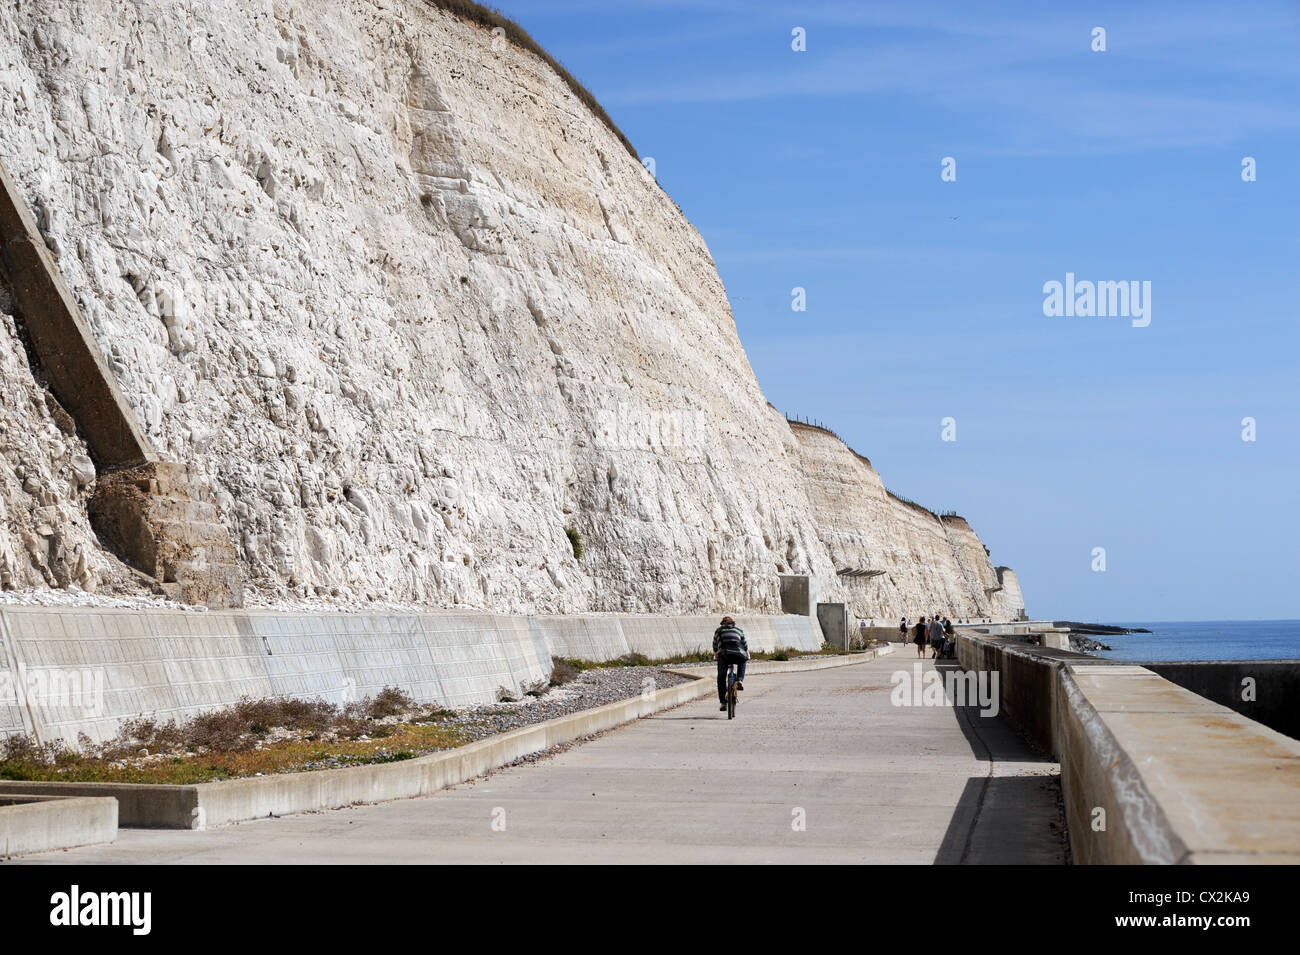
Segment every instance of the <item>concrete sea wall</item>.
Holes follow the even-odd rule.
[[[1001,708],[1036,744],[1060,758],[1066,818],[1074,861],[1086,864],[1300,863],[1300,805],[1294,797],[1300,782],[1300,742],[1171,682],[1144,666],[1107,662],[1069,651],[1028,645],[1018,639],[960,630],[957,656],[964,669],[998,672]]]
[[[1146,662],[1139,664],[1170,681],[1293,738],[1300,738],[1300,660],[1261,660],[1257,661],[1170,661]]]
[[[252,611],[200,612],[0,607],[0,734],[33,733],[40,739],[74,739],[83,732],[96,741],[114,735],[123,719],[140,715],[179,719],[247,697],[293,696],[341,703],[371,695],[386,686],[399,687],[420,701],[459,706],[518,696],[549,680],[554,656],[606,661],[633,652],[655,660],[709,648],[717,619],[711,616],[536,616],[465,613],[408,613],[307,614]],[[820,648],[822,640],[815,619],[790,616],[740,618],[754,650]]]

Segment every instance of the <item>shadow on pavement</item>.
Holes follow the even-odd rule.
[[[975,758],[989,762],[989,775],[968,779],[934,861],[938,864],[1065,864],[1068,854],[1060,802],[1059,774],[996,775],[996,763],[1053,764],[1051,757],[1035,749],[1004,716],[982,716],[979,705],[953,706],[955,718]],[[940,673],[963,672],[955,661],[940,660],[934,663]]]
[[[977,758],[991,761],[1042,762],[1054,762],[1048,755],[1036,750],[1019,733],[1011,723],[1000,714],[990,717],[982,715],[980,707],[974,704],[962,707],[953,706],[957,722],[973,753]],[[935,662],[935,669],[946,676],[949,672],[962,673],[962,668],[955,661],[941,660]]]
[[[1022,776],[970,778],[967,782],[935,858],[934,864],[963,865],[1003,864],[1014,865],[1057,865],[1066,863],[1066,843],[1057,805],[1058,777],[1027,774]]]

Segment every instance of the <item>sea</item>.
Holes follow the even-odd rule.
[[[1111,659],[1137,661],[1213,660],[1300,659],[1300,620],[1258,620],[1250,621],[1117,622],[1112,625],[1130,628],[1143,627],[1153,632],[1144,633],[1095,635],[1091,637],[1113,649],[1099,652],[1095,655]]]

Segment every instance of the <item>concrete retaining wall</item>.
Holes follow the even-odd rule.
[[[1103,661],[1081,654],[1030,646],[1010,638],[959,632],[958,657],[964,668],[999,672],[1001,707],[1039,746],[1059,757],[1068,830],[1075,861],[1087,864],[1253,863],[1261,862],[1300,863],[1300,742],[1167,680],[1143,666]]]
[[[602,661],[615,659],[630,653],[639,653],[650,659],[666,659],[711,649],[712,634],[721,617],[617,615],[596,616],[576,615],[561,616],[527,617],[534,631],[556,657]],[[801,615],[736,617],[738,625],[744,629],[752,651],[771,651],[779,648],[815,650],[823,646],[821,631],[814,618]]]
[[[387,685],[399,687],[421,702],[460,706],[516,696],[548,680],[554,656],[606,661],[635,651],[657,660],[710,648],[716,616],[576,616],[534,617],[466,613],[410,614],[292,614],[255,611],[187,612],[65,608],[4,607],[0,609],[0,733],[34,733],[40,740],[75,739],[80,732],[98,741],[115,735],[123,719],[140,715],[179,719],[247,697],[292,696],[342,703],[372,695]],[[754,650],[821,648],[821,634],[811,617],[739,617]]]

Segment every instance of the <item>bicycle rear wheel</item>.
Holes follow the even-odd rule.
[[[728,709],[728,719],[734,719],[737,700],[737,692],[735,687],[736,679],[735,667],[733,666],[728,673],[728,691],[727,695]]]

